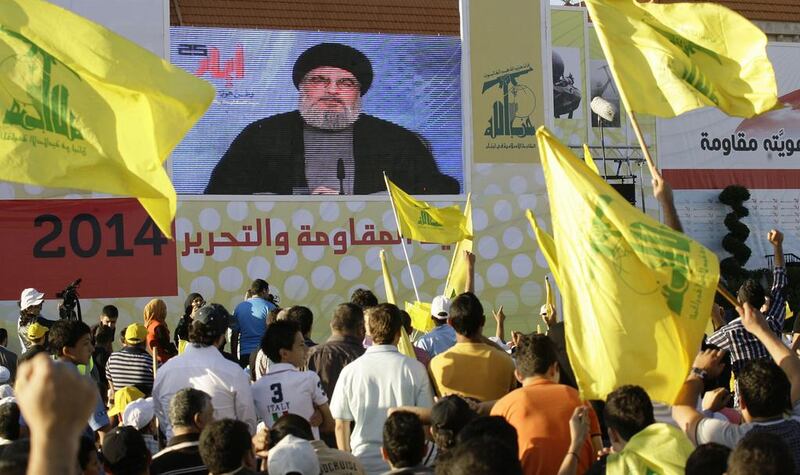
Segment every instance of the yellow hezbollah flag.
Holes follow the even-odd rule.
[[[712,252],[683,234],[660,223],[633,207],[544,128],[539,128],[537,136],[549,199],[558,268],[556,282],[561,292],[568,353],[583,399],[604,399],[609,392],[623,384],[641,385],[654,400],[670,403],[674,401],[699,347],[709,318],[719,274],[718,260]]]
[[[389,272],[384,250],[382,248],[379,254],[384,282],[387,302],[396,305],[396,299],[391,276]],[[409,357],[416,359],[416,355],[409,336],[404,327],[401,327],[400,333],[401,333],[400,339],[398,343],[398,348],[399,352]]]
[[[401,237],[404,237],[423,242],[447,244],[459,241],[466,238],[471,238],[471,233],[467,230],[465,217],[457,205],[440,208],[434,207],[425,202],[417,200],[406,193],[385,177],[387,186],[395,211]]]
[[[162,164],[174,147],[211,104],[215,91],[211,85],[173,66],[141,47],[86,19],[41,0],[7,0],[0,3],[0,98],[0,179],[36,185],[77,189],[137,197],[163,233],[171,237],[170,225],[176,211],[176,194]]]
[[[472,252],[473,248],[473,227],[471,207],[471,195],[468,195],[465,206],[464,213],[466,221],[466,229],[470,237],[463,239],[456,244],[445,286],[443,293],[444,296],[451,298],[466,291],[466,285],[468,273],[468,265],[464,257],[464,251]]]
[[[431,307],[430,303],[416,301],[413,303],[405,302],[405,309],[411,317],[412,321],[412,325],[416,330],[427,333],[434,328],[434,324],[431,318]]]
[[[396,299],[393,287],[393,284],[391,276],[389,272],[384,250],[382,248],[379,253],[379,256],[381,264],[383,278],[387,301],[389,303],[396,304]]]
[[[626,444],[621,452],[609,454],[606,471],[607,475],[642,474],[677,475],[684,475],[686,462],[695,448],[684,432],[679,428],[663,423],[654,423],[634,435]]]
[[[557,282],[560,280],[558,276],[558,263],[555,245],[553,237],[539,227],[536,219],[531,210],[526,210],[526,216],[529,221],[541,251],[547,263]]]
[[[635,0],[587,0],[587,6],[604,53],[624,104],[629,111],[645,113],[663,117],[672,117],[703,106],[714,106],[731,116],[751,117],[774,107],[777,101],[777,88],[773,68],[766,54],[767,38],[762,31],[738,14],[722,6],[710,3],[680,3],[668,4],[640,3]]]

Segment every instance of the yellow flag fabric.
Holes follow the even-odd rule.
[[[430,303],[416,301],[413,303],[405,302],[405,309],[411,317],[412,321],[412,325],[416,330],[427,333],[434,328],[434,324],[431,318],[431,307]]]
[[[761,30],[738,14],[724,7],[711,3],[675,3],[671,4],[641,3],[635,0],[587,0],[586,3],[604,53],[627,110],[665,117],[672,117],[700,107],[713,106],[732,116],[751,117],[774,107],[777,100],[777,89],[774,71],[766,53],[767,38]]]
[[[466,226],[466,218],[457,205],[440,208],[432,206],[425,202],[414,199],[386,178],[386,183],[395,211],[399,226],[400,235],[417,241],[433,243],[448,244],[472,237]]]
[[[0,58],[5,58],[0,64],[0,112],[4,119],[0,125],[0,179],[27,184],[84,190],[136,197],[164,234],[169,235],[176,208],[176,193],[161,163],[211,104],[215,91],[211,85],[177,68],[141,47],[80,16],[41,0],[6,0],[0,3]]]
[[[396,304],[397,302],[393,286],[393,282],[391,276],[389,272],[384,250],[382,248],[379,253],[379,257],[381,262],[381,266],[384,283],[384,286],[386,294],[386,301],[389,303]]]
[[[674,401],[700,345],[709,318],[719,274],[718,258],[702,245],[656,221],[629,204],[602,179],[577,158],[543,126],[536,133],[548,192],[558,268],[556,282],[561,293],[568,353],[583,399],[605,399],[609,392],[624,384],[641,385],[654,400],[669,403]]]
[[[583,145],[584,155],[584,160],[588,167],[593,171],[599,175],[600,173],[587,145],[585,144]]]
[[[540,249],[551,271],[554,275],[557,282],[561,281],[558,276],[559,269],[555,244],[553,237],[539,227],[536,219],[531,210],[526,210],[526,216],[529,221]]]
[[[550,282],[549,277],[545,276],[545,304],[550,308],[555,308],[555,300],[553,292],[551,286]]]
[[[656,423],[648,426],[630,439],[620,453],[610,454],[607,461],[606,474],[611,475],[638,474],[681,475],[685,473],[686,461],[693,451],[694,447],[684,432],[676,427],[663,423]]]
[[[468,269],[468,265],[464,257],[464,251],[472,252],[473,248],[473,238],[469,237],[461,240],[456,244],[444,290],[443,295],[450,298],[465,292],[467,283]],[[471,195],[468,195],[464,211],[464,215],[466,219],[466,229],[470,236],[474,235],[471,208]]]

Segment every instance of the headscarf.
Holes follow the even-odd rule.
[[[190,293],[187,297],[185,301],[184,306],[185,310],[183,316],[185,318],[189,318],[191,315],[193,310],[193,306],[192,304],[194,299],[198,297],[202,299],[202,295],[198,293]]]
[[[143,315],[144,313],[144,324],[147,328],[154,321],[165,323],[167,311],[166,303],[160,299],[152,299],[144,308]]]

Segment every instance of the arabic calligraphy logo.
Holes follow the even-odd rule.
[[[61,65],[81,80],[74,71],[60,63],[51,55],[21,34],[0,26],[0,34],[5,35],[9,44],[22,43],[29,47],[25,55],[11,55],[0,60],[0,74],[11,79],[14,83],[23,85],[28,97],[24,99],[14,98],[11,107],[5,111],[3,123],[19,126],[26,130],[40,130],[59,134],[71,140],[84,138],[75,124],[76,117],[69,106],[69,89],[62,84],[52,84],[54,66]]]
[[[442,227],[443,225],[435,220],[433,218],[427,211],[421,210],[419,219],[417,225],[425,225],[435,227]]]
[[[502,72],[496,73],[495,77],[483,83],[482,94],[497,87],[502,93],[502,100],[498,100],[493,103],[493,113],[488,121],[489,125],[483,134],[494,138],[501,136],[509,136],[522,137],[534,135],[535,131],[530,118],[536,107],[536,98],[532,90],[527,86],[519,82],[518,78],[529,73],[534,70],[528,65],[515,67]]]

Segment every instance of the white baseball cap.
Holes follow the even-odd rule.
[[[439,320],[447,320],[449,317],[450,306],[451,304],[450,299],[443,296],[436,296],[433,300],[431,304],[431,315],[435,318]]]
[[[269,451],[268,462],[268,473],[271,475],[285,475],[289,473],[298,473],[302,475],[318,475],[320,472],[320,466],[318,458],[310,442],[292,435],[287,435]]]
[[[27,288],[22,291],[20,299],[20,307],[22,311],[32,306],[38,305],[42,303],[44,299],[45,294],[33,288]]]
[[[131,426],[139,430],[143,429],[151,422],[154,416],[154,403],[152,397],[148,398],[141,398],[131,402],[128,404],[123,412],[122,419],[122,425]]]

